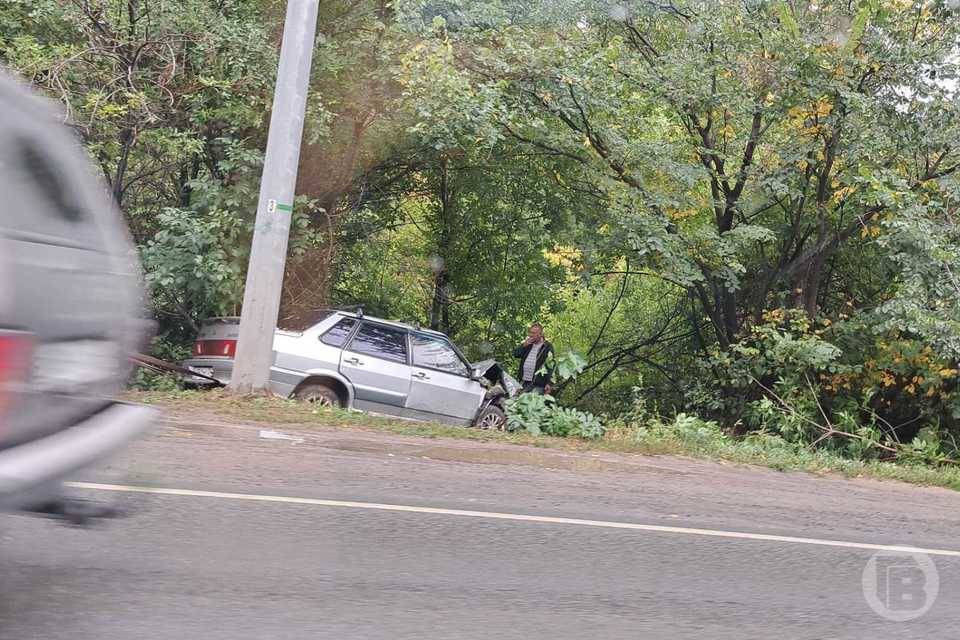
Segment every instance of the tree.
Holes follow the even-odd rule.
[[[588,2],[573,6],[562,23],[501,21],[496,28],[446,29],[442,19],[430,24],[434,44],[422,56],[423,85],[467,85],[466,100],[489,112],[505,136],[578,165],[576,176],[599,186],[610,205],[611,249],[648,265],[695,296],[721,347],[736,342],[746,319],[757,318],[768,305],[783,303],[817,314],[825,303],[836,303],[829,275],[840,254],[874,243],[876,223],[911,215],[918,198],[940,200],[941,186],[957,169],[960,158],[948,140],[957,133],[957,107],[947,80],[956,78],[957,21],[943,2],[877,3],[698,2],[652,3],[624,3],[612,14]],[[450,50],[448,66],[436,67],[437,50]],[[489,14],[489,4],[461,3],[462,13],[478,6]]]
[[[394,159],[410,158],[412,163],[393,162],[366,176],[363,188],[378,196],[368,198],[363,209],[345,218],[341,243],[345,253],[336,295],[344,302],[382,301],[371,308],[382,314],[399,316],[448,333],[478,354],[495,349],[503,353],[530,320],[550,305],[560,270],[545,255],[565,232],[580,201],[548,179],[553,165],[538,155],[505,149],[419,148],[414,152],[395,151]]]
[[[143,256],[146,274],[165,333],[191,332],[199,317],[236,308],[255,203],[262,140],[261,125],[270,100],[276,53],[264,4],[253,0],[191,1],[176,4],[157,0],[42,0],[35,3],[6,3],[0,11],[0,59],[62,104],[66,118],[102,170],[104,181],[125,213]]]

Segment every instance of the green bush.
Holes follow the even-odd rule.
[[[545,430],[546,423],[551,411],[551,403],[556,401],[550,396],[531,393],[525,393],[506,402],[507,414],[507,430],[512,431],[525,431],[534,435],[541,435]]]
[[[717,351],[704,361],[698,377],[689,383],[685,401],[690,411],[734,428],[735,433],[769,432],[794,445],[830,452],[854,460],[897,459],[934,461],[957,457],[956,437],[960,431],[960,395],[957,365],[914,336],[884,327],[881,318],[864,315],[852,320],[841,315],[836,322],[824,317],[812,322],[799,310],[776,310],[765,314],[763,323],[752,328],[747,336],[725,352]]]
[[[713,421],[708,421],[692,415],[680,413],[670,422],[664,422],[660,420],[654,420],[647,426],[641,427],[636,430],[635,437],[640,444],[665,441],[675,443],[678,449],[685,451],[705,454],[716,453],[730,443],[730,439],[722,430],[719,424]]]
[[[600,419],[593,415],[573,408],[555,407],[550,407],[544,430],[547,435],[563,437],[574,436],[589,439],[595,439],[601,437],[605,431]]]
[[[588,439],[596,439],[602,437],[605,432],[605,428],[600,419],[594,415],[571,408],[558,407],[553,397],[531,393],[526,393],[508,401],[507,406],[507,430],[512,431],[523,431],[535,435],[547,435],[559,437],[578,437]]]
[[[141,391],[173,391],[182,388],[182,381],[179,375],[154,371],[140,366],[136,366],[128,383],[128,388]],[[149,355],[168,362],[177,363],[189,357],[191,348],[173,341],[160,338],[154,338],[149,349]]]
[[[132,376],[128,384],[128,388],[139,391],[174,391],[179,390],[182,386],[181,378],[177,375],[155,371],[138,366],[133,372]]]

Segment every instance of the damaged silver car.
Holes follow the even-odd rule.
[[[406,418],[493,429],[504,429],[506,422],[504,402],[518,393],[519,385],[495,359],[471,364],[446,335],[434,331],[345,311],[331,311],[317,323],[302,332],[276,330],[269,384],[272,393],[321,405],[355,409]],[[194,357],[184,362],[184,367],[199,374],[185,381],[191,385],[227,384],[231,376],[239,323],[238,318],[216,318],[204,323],[194,349]]]

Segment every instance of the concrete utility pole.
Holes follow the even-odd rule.
[[[244,295],[237,353],[229,389],[239,393],[249,393],[266,388],[271,364],[273,338],[278,317],[302,135],[316,27],[319,0],[288,0],[262,179]]]

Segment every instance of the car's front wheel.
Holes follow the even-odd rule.
[[[475,421],[475,426],[482,429],[491,430],[497,430],[502,431],[506,429],[506,415],[502,408],[492,405],[490,405],[482,410]]]
[[[306,385],[296,390],[293,395],[294,398],[301,401],[326,407],[343,407],[339,397],[335,391],[329,387],[323,384],[316,383]]]

